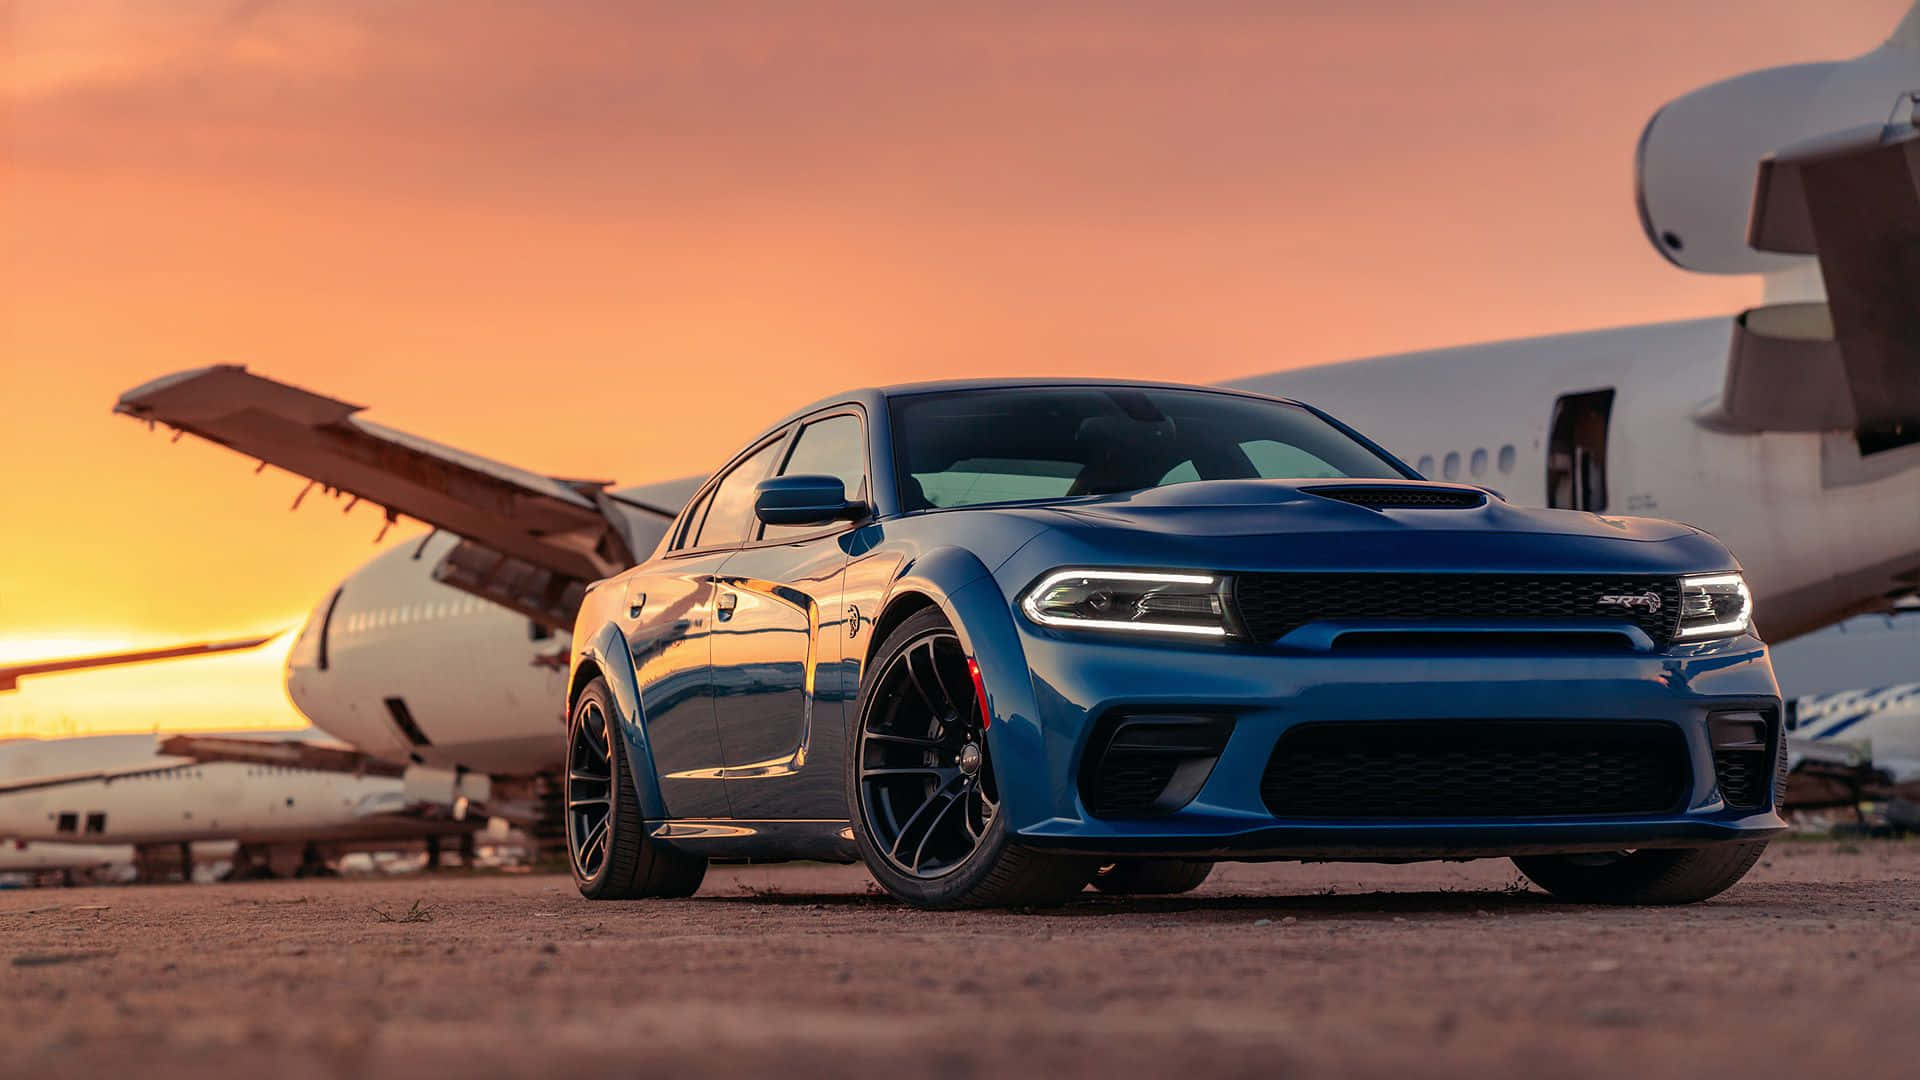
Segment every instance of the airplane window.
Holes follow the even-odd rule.
[[[1421,456],[1417,464],[1416,469],[1424,476],[1431,477],[1434,471],[1435,465],[1435,459],[1433,455],[1429,454]]]
[[[67,833],[72,833],[77,830],[78,822],[78,814],[73,812],[63,812],[58,815],[56,827],[58,832]]]
[[[1448,452],[1445,457],[1442,468],[1443,475],[1446,480],[1455,480],[1459,476],[1461,461],[1460,454],[1456,452]]]
[[[695,546],[703,548],[734,545],[745,539],[751,530],[752,514],[755,487],[770,471],[776,450],[781,446],[782,440],[777,438],[769,442],[740,462],[718,485],[710,502],[705,520],[701,524]]]
[[[1489,454],[1485,448],[1476,448],[1472,453],[1470,460],[1469,469],[1471,475],[1477,478],[1483,476],[1487,469]]]
[[[105,832],[107,816],[104,812],[92,812],[87,815],[85,825],[85,832],[89,834],[100,834]]]
[[[1516,457],[1516,451],[1513,445],[1509,444],[1501,447],[1498,456],[1498,470],[1504,474],[1511,473],[1515,467]]]
[[[830,475],[841,480],[847,497],[851,500],[865,499],[866,493],[866,446],[863,428],[858,417],[844,414],[806,425],[801,431],[779,475]],[[764,526],[762,538],[774,538],[818,532],[819,526]]]

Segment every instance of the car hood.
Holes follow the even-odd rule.
[[[1476,488],[1412,481],[1212,481],[1174,485],[1126,495],[1088,498],[986,511],[1047,527],[1001,569],[1016,576],[1064,564],[1201,567],[1225,570],[1285,570],[1677,573],[1733,569],[1736,564],[1719,542],[1696,529],[1669,521],[1518,507]],[[1468,506],[1436,508],[1358,505],[1332,497],[1341,490],[1390,503],[1429,495],[1472,503]]]
[[[1248,481],[1187,482],[1124,495],[1091,498],[1037,508],[1056,525],[1133,530],[1189,536],[1226,537],[1318,532],[1393,534],[1413,532],[1493,531],[1562,535],[1648,542],[1668,540],[1696,532],[1690,527],[1665,520],[1517,507],[1481,489],[1437,483],[1378,481]],[[1484,497],[1478,506],[1437,508],[1360,505],[1337,497],[1348,493],[1393,502],[1396,496]]]

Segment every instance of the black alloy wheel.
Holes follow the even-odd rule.
[[[613,779],[611,752],[612,729],[604,704],[588,695],[577,709],[569,743],[565,789],[566,827],[569,855],[577,879],[592,879],[604,868],[611,844]]]
[[[944,628],[924,633],[891,657],[876,679],[875,707],[862,716],[858,777],[865,818],[876,846],[896,871],[918,879],[938,878],[963,863],[978,849],[994,819],[999,803],[978,703],[965,653],[956,634]]]
[[[896,898],[923,908],[1057,905],[1083,889],[1096,868],[1092,859],[1050,854],[1014,843],[1004,814],[973,670],[958,635],[938,608],[926,608],[907,617],[880,642],[864,674],[855,722],[848,729],[847,788],[856,845],[872,876]]]
[[[697,890],[706,872],[707,859],[667,847],[651,838],[640,808],[609,687],[598,677],[588,684],[575,703],[569,720],[564,793],[564,825],[571,869],[580,892],[589,899],[602,900],[690,896]]]

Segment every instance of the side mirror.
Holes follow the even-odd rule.
[[[754,506],[756,516],[763,524],[781,526],[822,526],[843,520],[853,520],[865,515],[868,509],[864,503],[850,502],[846,497],[843,483],[839,478],[823,475],[788,475],[763,481],[757,485]]]

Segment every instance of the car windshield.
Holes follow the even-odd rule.
[[[1178,483],[1218,479],[1407,478],[1394,464],[1307,409],[1284,402],[1200,390],[1091,386],[1064,386],[969,390],[898,396],[890,401],[891,423],[904,510],[912,510],[1131,492]]]

